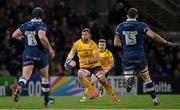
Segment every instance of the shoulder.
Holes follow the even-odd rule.
[[[25,31],[28,26],[29,22],[24,22],[26,23],[22,23],[19,28],[21,31],[21,32]]]
[[[118,24],[116,28],[116,32],[120,30],[124,27],[125,22],[121,22],[123,23]]]
[[[139,22],[140,25],[148,25],[144,22]]]
[[[106,51],[106,53],[110,55],[112,55],[111,50],[110,52],[107,48]]]
[[[118,24],[116,28],[119,28],[123,26],[125,22],[121,22],[123,23]]]
[[[92,40],[91,39],[89,43],[94,46],[97,46],[97,44]]]
[[[20,27],[22,27],[27,25],[31,22],[26,22],[22,23]]]
[[[79,45],[81,43],[81,39],[80,39],[76,41],[72,44],[75,45]]]
[[[37,22],[35,26],[36,26],[36,29],[40,30],[47,31],[47,26],[42,22]]]

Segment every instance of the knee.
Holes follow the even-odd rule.
[[[106,81],[104,76],[102,76],[98,79],[102,82],[105,82]]]
[[[103,83],[104,85],[107,81],[104,75],[102,74],[98,75],[97,73],[98,80],[100,81],[101,85]]]
[[[77,74],[80,80],[85,77],[88,76],[89,72],[83,69],[79,69],[78,73]]]
[[[77,74],[80,79],[84,78],[83,75],[83,73],[82,72],[78,72]]]

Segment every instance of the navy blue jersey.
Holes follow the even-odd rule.
[[[48,59],[48,54],[46,49],[42,44],[38,36],[38,32],[41,30],[47,32],[47,28],[45,24],[43,22],[39,21],[30,20],[32,21],[28,22],[27,22],[21,25],[19,28],[23,35],[25,40],[25,48],[23,52],[22,63],[23,61],[23,66],[29,65],[33,65],[38,68],[39,68],[39,69],[44,67],[48,65],[49,64]]]
[[[140,53],[144,51],[143,44],[143,38],[145,34],[148,29],[148,25],[143,22],[139,22],[135,20],[128,20],[118,25],[116,29],[116,33],[120,35],[120,39],[122,44],[123,52],[123,54],[129,53],[129,51],[131,51],[140,52]]]
[[[39,21],[35,21],[31,20],[30,22],[27,22],[21,25],[19,28],[21,31],[24,37],[25,41],[25,49],[28,48],[32,48],[30,49],[35,48],[36,48],[42,51],[46,51],[46,50],[43,46],[39,39],[38,35],[38,31],[42,30],[46,32],[47,32],[47,27],[43,22]]]
[[[143,43],[143,39],[145,35],[145,34],[149,28],[144,22],[139,22],[133,19],[128,19],[128,20],[124,22],[119,24],[116,29],[116,34],[120,34],[119,35],[121,41],[123,53],[122,56],[122,66],[124,70],[130,70],[135,69],[140,70],[144,69],[147,65],[146,56],[145,58]]]

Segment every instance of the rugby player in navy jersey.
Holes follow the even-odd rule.
[[[46,35],[47,30],[47,26],[43,23],[42,19],[44,15],[44,11],[42,8],[38,7],[35,7],[32,12],[33,18],[31,21],[27,22],[26,22],[16,29],[12,35],[12,38],[19,40],[21,40],[23,36],[24,38],[25,44],[25,48],[23,52],[22,59],[22,66],[23,64],[22,71],[22,76],[19,78],[17,86],[14,91],[14,100],[16,103],[19,99],[22,87],[26,84],[30,77],[35,67],[39,69],[40,74],[42,83],[42,91],[44,98],[44,104],[47,108],[48,104],[50,104],[54,103],[54,98],[49,97],[50,92],[49,75],[49,71],[48,52],[52,58],[56,57],[54,51],[49,42]]]
[[[154,104],[154,105],[158,105],[160,102],[160,101],[156,96],[155,90],[154,87],[153,82],[150,77],[148,67],[147,62],[144,51],[143,42],[143,37],[146,35],[151,38],[160,42],[167,45],[175,47],[178,44],[170,42],[164,39],[159,35],[151,30],[146,23],[142,22],[138,22],[136,19],[138,18],[138,10],[134,8],[130,8],[127,13],[127,20],[122,23],[119,24],[116,29],[116,33],[114,39],[114,46],[117,46],[122,47],[122,64],[123,72],[125,76],[127,87],[127,92],[130,92],[135,81],[134,76],[134,71],[137,71],[141,76],[144,81],[146,90],[150,95]]]

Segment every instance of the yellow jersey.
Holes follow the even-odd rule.
[[[114,61],[113,60],[113,56],[111,52],[107,49],[105,51],[101,52],[99,52],[99,61],[101,65],[101,66],[103,69],[104,70],[108,70],[110,65],[110,62]]]
[[[84,65],[82,62],[85,61],[92,59],[94,54],[99,53],[99,51],[97,45],[94,41],[90,40],[86,43],[82,42],[82,40],[80,39],[75,42],[74,43],[71,50],[73,53],[74,55],[77,51],[77,55],[79,59],[80,68],[92,68],[97,66],[101,66],[100,65],[99,61],[89,64]]]

